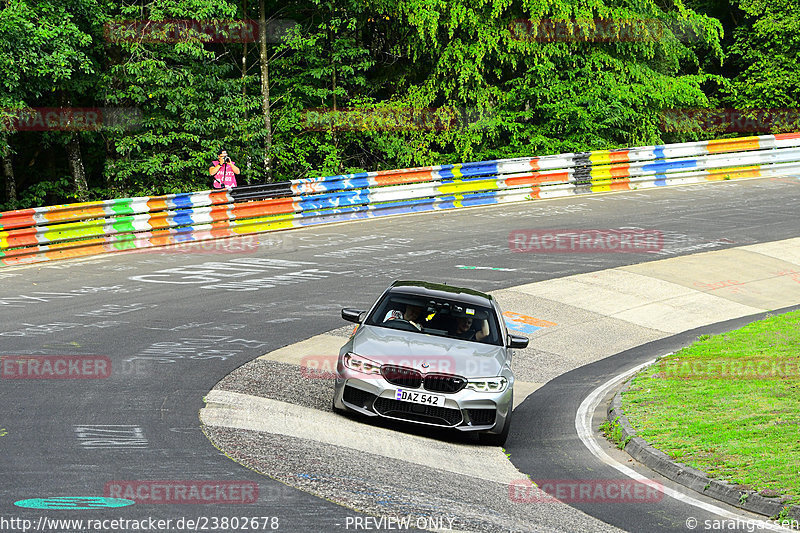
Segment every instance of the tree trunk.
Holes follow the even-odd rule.
[[[73,131],[68,134],[68,141],[65,147],[68,163],[72,177],[72,193],[79,202],[85,202],[88,198],[88,185],[86,179],[84,167],[80,150],[80,145],[77,136]],[[60,99],[62,107],[68,108],[72,107],[71,99],[62,92],[60,95]]]
[[[247,59],[248,49],[248,42],[245,38],[243,43],[242,64],[242,75],[241,79],[242,87],[242,103],[244,110],[244,114],[245,122],[247,119],[246,94]],[[247,0],[243,0],[242,10],[243,16],[247,21]]]
[[[259,32],[260,54],[262,105],[266,137],[264,151],[264,164],[267,182],[272,181],[272,173],[271,156],[272,144],[270,91],[269,80],[269,60],[267,52],[266,17],[265,0],[260,0],[259,5]]]
[[[337,103],[337,65],[333,54],[331,54],[331,62],[332,72],[331,76],[332,86],[333,117],[337,117],[338,106]],[[339,147],[338,130],[336,124],[336,120],[333,121],[334,125],[332,131],[332,136],[333,144],[336,150],[337,156],[340,155]],[[334,36],[328,27],[327,34],[329,43],[334,43]],[[339,157],[338,171],[342,171],[343,167],[341,158]]]
[[[103,174],[103,183],[111,198],[126,197],[126,188],[124,183],[119,183],[115,181],[118,177],[116,174],[116,164],[118,159],[118,155],[116,151],[116,142],[109,135],[105,139],[105,162]]]
[[[333,68],[332,71],[332,84],[333,106],[333,116],[336,117],[338,108],[337,105],[337,73],[336,64],[332,57],[331,63]],[[339,153],[339,146],[338,131],[334,121],[333,136],[333,143],[338,155]],[[343,168],[341,157],[339,161],[338,169],[341,171]]]
[[[242,65],[242,76],[241,80],[242,86],[242,105],[244,112],[244,121],[247,122],[249,114],[248,113],[248,109],[246,104],[247,100],[247,89],[246,85],[247,69],[248,42],[246,39],[243,44]],[[252,164],[252,154],[250,154],[248,149],[246,153],[245,175],[251,176]],[[242,10],[244,18],[247,19],[247,0],[243,0],[243,5]]]
[[[17,198],[17,191],[15,178],[10,152],[7,148],[2,152],[4,152],[0,158],[0,163],[2,166],[3,172],[5,179],[5,196],[7,202],[16,202]]]
[[[67,157],[70,170],[72,175],[73,185],[73,192],[78,201],[83,202],[88,200],[88,185],[86,179],[85,172],[80,151],[80,146],[77,137],[74,133],[72,133],[66,146]]]

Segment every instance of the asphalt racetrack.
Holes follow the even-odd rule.
[[[678,256],[797,237],[799,224],[800,179],[788,178],[729,182],[570,198],[353,222],[221,241],[200,246],[126,253],[0,270],[0,355],[17,362],[25,356],[52,356],[50,360],[91,361],[98,374],[89,379],[38,379],[33,375],[11,375],[4,362],[0,393],[3,409],[0,432],[3,453],[0,507],[0,531],[128,531],[133,521],[162,520],[165,527],[150,531],[247,530],[319,531],[396,530],[397,525],[287,486],[233,461],[210,443],[197,418],[206,394],[225,376],[261,355],[346,325],[338,314],[342,307],[366,308],[394,279],[425,279],[487,291]],[[688,334],[629,351],[559,376],[534,392],[517,409],[507,449],[514,467],[536,479],[572,479],[582,471],[597,474],[604,469],[575,437],[575,410],[586,395],[608,378],[638,362],[693,340]],[[652,506],[598,504],[536,509],[523,530],[560,531],[687,531],[685,517],[714,518],[669,497]],[[511,253],[508,236],[515,230],[610,229],[657,230],[663,237],[663,249],[644,253]],[[378,471],[384,466],[372,456],[342,456],[339,449],[337,466],[341,478],[366,468]],[[477,530],[443,508],[438,529]],[[419,473],[418,497],[437,496],[431,470]],[[145,485],[135,505],[108,507],[112,497],[125,497]],[[203,492],[203,483],[213,482],[231,489]],[[25,508],[14,502],[44,499]],[[81,524],[56,523],[59,519],[84,520]],[[327,461],[323,449],[317,462]]]

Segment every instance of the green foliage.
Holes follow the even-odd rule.
[[[112,148],[105,162],[104,174],[111,189],[132,195],[162,194],[209,188],[207,168],[222,145],[234,155],[238,152],[234,136],[245,113],[255,105],[251,99],[241,98],[241,82],[232,53],[208,45],[208,36],[189,26],[175,42],[157,38],[151,33],[137,36],[135,32],[120,33],[113,43],[114,52],[106,57],[120,59],[108,62],[101,78],[101,97],[106,106],[138,109],[142,114],[140,124],[106,133],[106,142]],[[146,13],[137,5],[122,5],[117,16],[121,21],[143,19],[160,21],[158,27],[167,32],[178,31],[170,26],[171,21],[186,19],[209,20],[233,19],[238,13],[235,3],[204,0],[155,0],[148,4]]]
[[[62,2],[39,0],[32,5],[24,0],[9,0],[2,10],[0,18],[0,66],[5,74],[0,82],[0,96],[3,106],[17,104],[29,99],[39,102],[50,100],[49,94],[61,90],[85,90],[89,85],[86,75],[95,74],[95,66],[88,52],[92,42],[87,23],[82,19],[93,15],[98,4],[92,0],[75,0],[68,9]]]
[[[79,106],[93,98],[91,92],[97,71],[92,50],[93,42],[91,33],[102,13],[96,0],[76,0],[68,6],[57,0],[38,0],[32,3],[21,0],[7,0],[0,11],[0,66],[4,73],[0,85],[0,156],[11,157],[16,153],[29,150],[30,137],[21,139],[10,127],[10,121],[23,109],[34,106],[44,107]],[[59,169],[40,182],[33,175],[21,181],[35,188],[22,196],[18,202],[5,207],[36,205],[44,198],[52,198],[55,191],[63,191],[66,196],[74,195],[73,187],[63,187],[58,183],[66,169]],[[64,146],[72,138],[73,132],[48,132],[37,140],[43,145]]]
[[[612,421],[608,420],[602,423],[599,429],[607,439],[614,443],[618,449],[623,450],[631,439],[631,436],[626,436],[619,422],[619,416]]]
[[[200,31],[175,25],[180,20],[208,21],[258,19],[260,2],[229,0],[151,0],[146,3],[121,3],[110,0],[8,0],[0,3],[0,66],[6,74],[0,82],[0,124],[24,107],[77,107],[120,108],[137,121],[92,131],[0,132],[0,156],[11,158],[20,190],[18,203],[0,204],[0,209],[67,201],[75,195],[63,146],[77,135],[92,199],[209,189],[208,165],[220,148],[225,147],[243,171],[240,184],[363,171],[690,140],[706,132],[664,133],[661,116],[665,109],[716,105],[797,107],[798,100],[798,5],[792,0],[676,0],[668,4],[654,0],[323,0],[301,0],[295,3],[265,2],[268,25],[290,20],[297,24],[280,39],[267,40],[270,132],[265,129],[259,44],[234,38],[212,40]],[[601,34],[601,39],[573,38],[603,31],[614,20],[656,30],[642,38]],[[569,38],[545,39],[538,33],[542,19],[570,29]],[[310,123],[312,110],[327,110],[328,122]],[[333,119],[338,116],[348,119],[349,126]],[[730,60],[722,53],[730,45]]]
[[[70,197],[69,179],[64,176],[57,179],[42,181],[34,184],[27,188],[22,196],[19,200],[19,204],[23,206],[34,205],[48,205],[53,204]]]
[[[796,108],[800,106],[800,27],[800,4],[795,0],[737,0],[737,4],[744,14],[743,24],[734,30],[735,41],[731,50],[737,70],[729,91],[729,101],[735,108]]]
[[[310,121],[308,113],[313,110],[330,115],[334,110],[369,107],[375,101],[372,95],[377,88],[368,81],[367,72],[376,63],[362,42],[371,15],[357,3],[311,1],[313,10],[296,13],[304,22],[296,27],[289,39],[278,47],[279,56],[273,64],[276,75],[273,88],[280,96],[275,108],[275,121],[276,143],[272,154],[277,158],[280,178],[290,179],[298,177],[328,175],[364,170],[369,163],[365,158],[370,137],[361,132],[333,129],[314,131],[317,124]]]
[[[618,4],[597,0],[579,4],[572,2],[526,2],[521,6],[498,0],[474,6],[473,2],[462,0],[458,2],[429,1],[403,2],[398,7],[408,24],[417,28],[418,39],[403,44],[414,61],[427,66],[425,80],[409,85],[407,92],[417,105],[445,104],[477,108],[488,119],[470,129],[436,137],[439,150],[457,154],[458,159],[479,159],[604,148],[622,145],[660,142],[660,114],[664,108],[707,105],[701,86],[709,77],[696,70],[696,56],[670,31],[676,16],[696,30],[691,34],[707,48],[719,54],[720,31],[717,22],[684,9],[674,13],[664,13],[655,2],[646,1]],[[564,28],[574,24],[591,33],[595,25],[607,19],[630,20],[635,25],[659,22],[664,34],[638,41],[612,38],[584,41],[577,39],[547,39],[538,33],[540,23],[554,22]],[[531,21],[527,31],[517,29],[524,20]]]

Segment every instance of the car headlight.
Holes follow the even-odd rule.
[[[357,372],[368,374],[372,374],[379,375],[381,366],[380,364],[367,358],[358,355],[348,351],[344,356],[343,360],[346,367]]]
[[[502,392],[506,389],[508,382],[507,378],[500,376],[502,377],[480,378],[469,380],[465,388],[471,390],[478,392],[489,392],[493,393]]]

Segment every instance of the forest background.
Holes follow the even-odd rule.
[[[208,167],[220,149],[225,148],[242,170],[240,185],[376,170],[560,153],[800,130],[800,3],[795,0],[302,0],[273,2],[265,0],[0,0],[0,178],[0,211],[59,203],[211,189]]]

